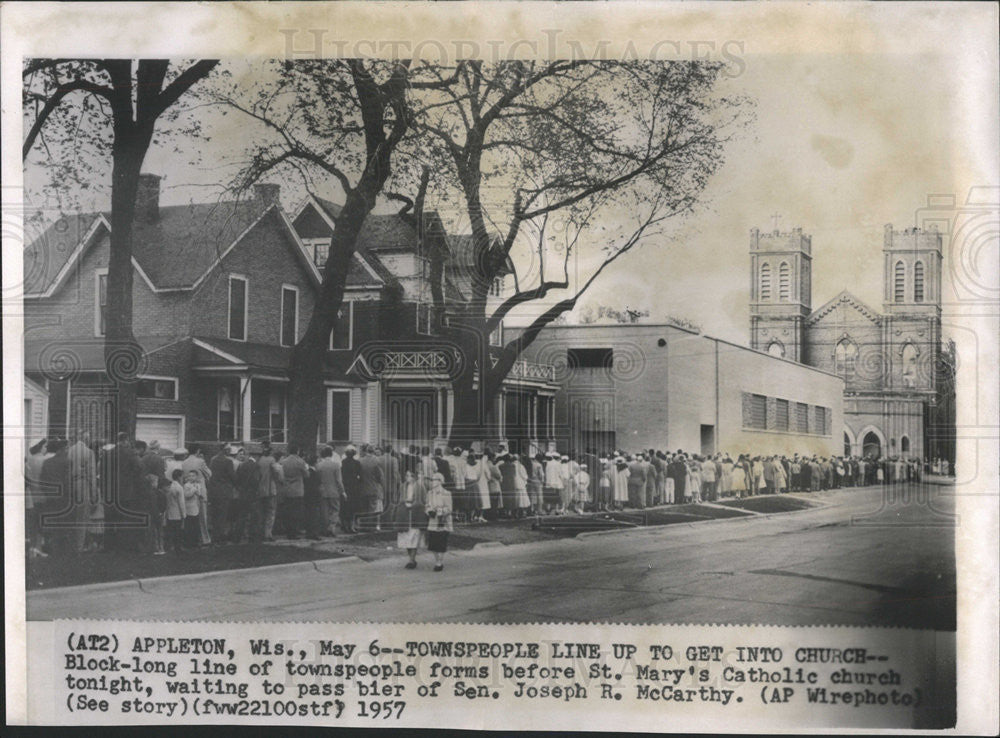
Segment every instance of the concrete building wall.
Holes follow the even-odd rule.
[[[585,447],[602,432],[614,432],[614,446],[633,451],[641,448],[678,449],[698,453],[720,451],[840,454],[842,446],[843,410],[843,381],[828,373],[669,325],[593,325],[589,326],[549,326],[525,352],[526,360],[555,364],[561,391],[556,394],[557,442],[573,448]],[[810,405],[811,424],[809,433],[772,429],[778,399]],[[581,369],[566,358],[568,349],[613,349],[613,359],[609,366]],[[767,397],[769,427],[758,430],[747,426],[743,404],[751,393]],[[814,418],[818,407],[824,408],[823,429],[816,429]]]

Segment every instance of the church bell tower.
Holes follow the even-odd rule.
[[[798,362],[803,362],[805,321],[811,312],[811,237],[803,233],[801,227],[785,232],[775,230],[765,233],[754,227],[750,234],[751,280],[750,293],[750,339],[752,348]]]

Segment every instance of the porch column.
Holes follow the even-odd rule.
[[[446,390],[443,388],[438,388],[435,390],[436,412],[435,432],[438,437],[444,437],[446,429],[445,406],[445,394]]]
[[[507,419],[506,414],[506,390],[500,389],[498,396],[499,407],[498,416],[498,435],[500,439],[506,440],[507,436],[506,431],[506,423]]]
[[[446,396],[445,400],[445,411],[446,413],[444,418],[445,428],[444,436],[446,441],[450,438],[454,412],[454,394],[452,388],[445,389]]]
[[[529,396],[528,417],[528,433],[529,437],[532,441],[537,440],[537,418],[536,414],[537,410],[537,394],[533,393]]]
[[[252,379],[248,376],[240,378],[241,417],[240,438],[245,443],[249,443],[251,439],[252,407],[251,401],[252,395]]]

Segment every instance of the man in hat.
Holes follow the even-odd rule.
[[[361,465],[357,458],[357,449],[353,444],[346,447],[341,467],[344,496],[341,507],[341,520],[342,528],[347,532],[352,533],[356,532],[355,523],[355,516],[361,509],[362,492]]]
[[[629,506],[633,508],[643,509],[645,506],[644,498],[646,486],[646,468],[641,454],[630,456],[628,466],[629,473],[628,484],[628,496]]]
[[[226,445],[220,445],[210,462],[209,467],[211,474],[207,487],[209,508],[209,534],[217,546],[231,542],[231,506],[235,496],[235,467]]]

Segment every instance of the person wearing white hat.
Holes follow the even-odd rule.
[[[614,477],[613,496],[613,508],[618,509],[623,508],[628,501],[629,497],[629,484],[628,484],[630,473],[626,460],[620,456],[616,456],[613,461],[614,466],[613,473]]]
[[[578,469],[574,479],[576,491],[575,510],[578,514],[584,513],[584,507],[589,501],[590,475],[588,472],[586,464],[578,464]]]
[[[544,475],[544,486],[543,491],[546,514],[551,514],[560,504],[564,486],[563,482],[561,460],[555,453],[549,452],[546,456]]]

